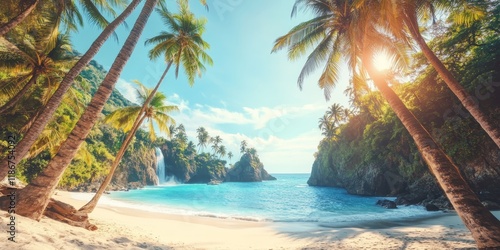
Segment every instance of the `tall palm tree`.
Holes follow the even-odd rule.
[[[455,17],[454,20],[462,24],[471,22],[484,15],[485,10],[470,1],[457,0],[451,1],[429,0],[406,0],[402,1],[380,0],[365,0],[363,4],[367,4],[373,7],[372,10],[384,13],[380,21],[387,23],[393,33],[400,38],[405,36],[406,30],[412,38],[417,44],[424,55],[450,89],[469,112],[496,144],[500,149],[500,129],[489,116],[482,111],[477,103],[477,99],[468,92],[456,79],[453,75],[430,48],[421,34],[419,24],[419,16],[434,16],[435,9],[439,7],[446,9]],[[483,6],[487,4],[482,3]]]
[[[318,124],[318,128],[322,131],[322,135],[328,138],[332,138],[335,134],[336,129],[337,129],[336,125],[332,120],[332,119],[328,113],[326,113],[319,119]]]
[[[59,80],[76,61],[72,51],[71,44],[67,35],[59,34],[55,44],[48,43],[46,39],[37,35],[31,39],[24,39],[21,43],[16,46],[3,38],[0,38],[0,68],[18,72],[15,76],[7,78],[5,82],[0,83],[1,93],[11,98],[0,107],[0,114],[6,113],[10,109],[16,105],[25,95],[31,87],[37,84],[42,77],[50,86],[52,82]]]
[[[200,153],[202,149],[206,147],[208,143],[210,138],[208,133],[204,127],[199,127],[197,130],[197,135],[198,143],[197,145],[199,148]]]
[[[380,16],[368,14],[373,10],[367,5],[358,6],[351,1],[309,0],[296,0],[292,14],[303,4],[307,8],[312,9],[317,17],[302,23],[295,27],[287,34],[277,39],[273,51],[287,47],[289,57],[294,60],[317,42],[319,43],[310,54],[299,78],[299,85],[304,76],[311,72],[322,62],[326,62],[326,67],[320,79],[320,87],[324,89],[326,98],[337,79],[339,58],[343,56],[349,64],[352,70],[361,75],[367,72],[382,95],[399,118],[414,140],[420,153],[465,225],[471,232],[479,248],[500,248],[500,221],[486,209],[461,175],[457,167],[451,160],[440,148],[430,135],[389,86],[387,85],[385,75],[376,71],[373,62],[376,51],[382,48],[392,52],[391,44],[384,32],[380,32],[380,27],[374,26]]]
[[[151,89],[147,89],[141,82],[135,81],[138,86],[137,93],[138,98],[142,106],[135,105],[116,110],[105,118],[105,122],[128,133],[111,166],[108,174],[98,190],[91,200],[78,211],[90,213],[94,210],[100,198],[105,191],[108,185],[110,184],[115,171],[119,164],[125,152],[143,121],[147,119],[150,137],[152,142],[156,140],[155,130],[153,124],[155,121],[158,126],[159,130],[169,134],[169,124],[175,125],[174,119],[168,113],[179,110],[177,106],[166,105],[166,96],[159,92],[155,92]],[[154,96],[150,98],[153,94]]]
[[[248,144],[246,141],[247,140],[243,140],[242,142],[241,140],[240,149],[240,153],[242,153],[242,154],[246,151]]]
[[[119,52],[108,73],[99,87],[85,111],[66,140],[61,146],[57,154],[48,164],[44,171],[37,176],[33,181],[19,192],[19,209],[17,213],[33,219],[39,220],[43,214],[53,192],[64,172],[69,165],[75,154],[97,120],[107,100],[110,96],[119,77],[126,63],[130,57],[150,15],[153,11],[159,0],[147,0],[122,48]]]
[[[224,145],[220,145],[217,150],[217,154],[219,154],[219,159],[225,157],[227,153],[226,147]]]
[[[145,45],[155,45],[149,52],[150,59],[154,60],[163,55],[167,67],[164,73],[168,72],[170,65],[175,64],[175,76],[178,77],[179,70],[181,66],[184,68],[190,85],[194,85],[194,80],[196,76],[200,77],[205,70],[204,63],[211,65],[213,64],[211,57],[204,51],[210,48],[210,45],[202,39],[207,20],[204,18],[197,18],[190,10],[187,1],[179,0],[179,13],[174,14],[169,12],[166,8],[162,7],[157,10],[168,30],[166,31],[161,31],[159,35],[146,40]]]
[[[25,19],[28,15],[32,13],[32,12],[36,7],[40,1],[41,0],[33,0],[30,4],[28,1],[24,0],[25,1],[20,1],[18,6],[20,7],[24,7],[25,8],[21,10],[18,15],[17,15],[8,22],[0,26],[0,37],[2,37],[8,32],[15,27]]]
[[[46,1],[32,0],[30,3],[25,0],[21,2],[20,7],[24,6],[28,4],[25,8],[20,11],[19,14],[6,23],[0,26],[0,38],[18,25],[36,9],[40,2],[50,5],[50,14],[56,14],[54,31],[55,29],[56,33],[61,22],[69,30],[76,30],[78,25],[83,26],[83,18],[74,0],[60,0]],[[99,1],[95,0],[80,0],[79,3],[83,10],[87,15],[92,23],[97,25],[104,29],[109,23],[101,12],[100,9],[115,16],[114,6],[124,6],[124,0]]]
[[[211,139],[212,146],[211,147],[214,153],[214,155],[218,154],[219,148],[219,146],[222,142],[222,138],[220,136],[216,136]]]
[[[344,120],[344,113],[345,115],[344,108],[339,104],[336,103],[331,106],[328,109],[326,113],[326,114],[330,120],[331,120],[334,125],[337,125]]]
[[[112,22],[105,28],[92,44],[88,50],[68,72],[63,79],[56,90],[45,105],[41,109],[39,113],[44,115],[38,116],[33,122],[29,129],[25,132],[22,138],[16,145],[16,161],[18,162],[24,158],[25,158],[29,150],[43,131],[49,122],[64,98],[64,96],[71,87],[75,79],[98,52],[107,39],[113,34],[115,29],[129,16],[141,1],[142,0],[133,0],[123,12]],[[1,159],[0,168],[0,180],[3,180],[7,175],[9,168],[7,161],[5,159]]]
[[[233,153],[232,152],[228,152],[227,155],[229,159],[230,162],[233,157]]]

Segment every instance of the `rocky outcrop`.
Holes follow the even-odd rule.
[[[398,173],[398,169],[387,165],[359,164],[352,160],[352,165],[342,166],[335,162],[334,157],[321,155],[325,152],[319,152],[313,165],[308,184],[312,186],[331,186],[345,188],[350,194],[374,196],[396,196],[395,204],[400,205],[421,205],[433,211],[437,209],[442,210],[448,210],[453,208],[436,181],[424,164],[419,168],[415,168],[411,174],[411,178],[408,176],[404,177]],[[500,178],[500,150],[491,147],[479,156],[466,162],[458,162],[457,164],[471,187],[487,207],[493,210],[500,208],[500,187],[496,184]]]
[[[228,182],[259,182],[265,180],[276,180],[276,178],[268,174],[259,158],[255,155],[249,153],[245,153],[241,158],[240,161],[236,162],[233,168],[229,169],[226,176],[225,181]]]
[[[351,194],[359,195],[382,196],[393,196],[401,193],[407,190],[407,183],[402,176],[381,166],[372,164],[357,168],[357,170],[352,172],[340,171],[347,168],[343,166],[334,166],[330,168],[325,168],[320,157],[318,157],[314,162],[310,178],[307,183],[311,186],[328,186],[344,188]]]
[[[376,205],[381,206],[388,209],[396,209],[397,207],[396,203],[394,201],[386,200],[378,200],[376,204]]]

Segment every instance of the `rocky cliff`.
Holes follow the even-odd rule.
[[[312,186],[330,186],[344,188],[351,194],[374,196],[397,196],[396,203],[400,205],[408,205],[412,204],[425,205],[431,204],[443,209],[452,209],[449,202],[433,177],[419,157],[416,158],[411,172],[404,171],[409,165],[395,165],[389,157],[384,163],[372,164],[356,161],[357,157],[347,161],[333,151],[324,149],[319,151],[313,165],[308,184]],[[477,152],[477,157],[467,160],[461,160],[456,162],[462,173],[472,188],[486,205],[494,210],[500,208],[500,187],[496,184],[500,178],[500,151],[493,145],[486,143],[485,151]]]
[[[228,172],[225,179],[226,182],[259,182],[265,180],[276,180],[276,178],[267,173],[265,169],[263,164],[257,156],[249,153],[245,153],[241,158],[240,161],[236,162],[232,168]]]

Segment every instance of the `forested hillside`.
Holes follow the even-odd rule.
[[[59,145],[67,136],[76,122],[106,73],[102,66],[93,60],[81,74],[77,82],[68,94],[63,104],[59,107],[55,116],[43,133],[43,137],[38,140],[35,147],[30,151],[30,159],[21,162],[17,167],[16,172],[19,179],[27,183],[31,181],[42,169],[56,152]],[[106,174],[118,150],[125,135],[121,130],[115,129],[101,121],[93,129],[80,150],[63,177],[58,187],[65,189],[78,189],[90,191],[97,186]],[[114,188],[126,188],[129,182],[139,182],[143,184],[154,184],[155,176],[154,168],[156,161],[152,143],[145,131],[139,130],[132,146],[129,147],[115,176],[114,183],[120,185]],[[33,113],[20,112],[27,110],[19,108],[11,110],[7,115],[0,116],[2,126],[0,128],[1,137],[0,142],[3,148],[7,146],[7,138],[10,134],[18,137],[21,130],[29,128],[30,119],[37,115],[35,107],[43,105],[44,86],[40,85],[35,89],[29,95],[21,100],[18,107],[32,107]],[[115,109],[131,105],[130,101],[123,97],[118,91],[114,90],[104,109],[102,117]]]
[[[382,99],[378,92],[372,92],[351,100],[355,108],[347,110],[337,105],[332,106],[320,121],[320,126],[325,137],[319,145],[309,182],[310,185],[345,187],[350,193],[365,195],[384,195],[400,196],[399,203],[436,203],[443,207],[450,207],[442,192],[431,175],[409,134],[395,114]],[[500,150],[464,108],[421,54],[415,54],[410,77],[403,79],[397,75],[390,81],[399,96],[458,166],[475,192],[484,200],[499,202],[500,188],[495,184],[500,177]],[[466,89],[485,113],[500,127],[500,35],[498,30],[500,9],[497,5],[481,20],[467,26],[457,25],[441,22],[433,26],[434,38],[430,43],[432,49],[439,56],[457,79]]]

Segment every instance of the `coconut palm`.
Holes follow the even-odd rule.
[[[8,101],[0,107],[0,114],[5,113],[17,104],[26,94],[30,88],[40,82],[41,80],[51,85],[58,81],[76,61],[72,51],[71,44],[67,35],[59,34],[55,44],[48,43],[46,39],[37,34],[31,39],[26,38],[21,42],[17,46],[0,37],[0,68],[5,69],[11,72],[16,72],[14,77],[7,77],[4,81],[0,83],[0,95],[4,95]]]
[[[328,113],[326,113],[319,119],[318,124],[318,128],[322,131],[322,135],[328,138],[332,138],[335,134],[336,129],[337,129],[336,125],[332,120]]]
[[[137,95],[141,105],[131,106],[116,110],[110,114],[105,118],[105,122],[110,124],[116,128],[121,129],[128,134],[124,140],[111,166],[108,174],[98,190],[91,200],[78,211],[91,213],[97,204],[102,195],[111,181],[115,171],[119,164],[125,152],[142,123],[147,119],[149,133],[151,141],[156,141],[156,134],[153,124],[156,122],[160,131],[169,134],[169,124],[175,125],[174,119],[168,113],[179,110],[177,106],[170,105],[166,105],[166,96],[159,92],[155,92],[151,89],[147,89],[143,84],[138,81],[134,81],[138,86],[137,91]],[[151,98],[148,98],[152,95],[155,95]]]
[[[217,154],[219,155],[219,159],[225,157],[227,153],[226,147],[224,145],[220,145],[217,150]]]
[[[189,144],[188,143],[188,137],[185,128],[183,124],[180,124],[176,129],[175,139],[180,143],[183,145]]]
[[[19,1],[18,5],[17,6],[21,9],[18,15],[17,15],[8,22],[0,26],[0,37],[2,37],[8,32],[15,27],[25,19],[36,7],[40,1],[41,0],[35,0],[31,2],[31,3],[26,0],[22,1]]]
[[[206,147],[209,141],[210,137],[208,133],[204,127],[199,127],[197,130],[197,135],[198,143],[197,145],[199,148],[200,153],[202,149]]]
[[[78,25],[83,26],[83,18],[74,0],[41,1],[35,0],[29,2],[25,0],[18,4],[18,8],[20,9],[19,14],[6,23],[0,26],[0,38],[18,25],[29,15],[33,12],[40,3],[49,5],[50,11],[44,10],[39,10],[42,12],[48,12],[56,14],[54,31],[55,29],[56,33],[61,22],[69,30],[76,30]],[[110,14],[115,15],[114,7],[119,6],[119,7],[123,6],[125,2],[123,0],[101,1],[91,0],[93,1],[85,0],[80,0],[79,3],[85,13],[89,17],[90,22],[104,29],[109,23],[101,12],[101,10]]]
[[[319,81],[319,85],[325,92],[325,96],[329,98],[329,92],[335,84],[337,80],[339,61],[342,56],[346,59],[351,70],[359,76],[368,73],[375,85],[399,118],[414,140],[420,153],[460,217],[471,232],[479,248],[500,248],[500,221],[486,209],[461,175],[457,167],[436,143],[430,135],[394,92],[388,85],[384,74],[376,71],[373,62],[375,53],[383,48],[396,56],[396,47],[388,38],[385,32],[375,25],[380,16],[374,15],[370,6],[366,5],[356,5],[351,1],[309,0],[296,0],[292,14],[296,12],[297,7],[304,6],[313,11],[316,17],[298,25],[285,35],[277,39],[273,51],[288,48],[289,59],[296,59],[305,53],[307,49],[318,43],[309,56],[299,78],[299,87],[304,77],[318,67],[320,63],[326,63],[323,73]]]
[[[19,192],[19,200],[20,208],[17,213],[33,219],[39,220],[43,214],[53,192],[64,172],[69,165],[75,154],[97,120],[107,100],[110,96],[119,77],[126,63],[130,57],[150,15],[153,11],[159,0],[147,0],[122,48],[119,52],[108,73],[99,87],[85,111],[66,140],[64,141],[55,157],[51,159],[44,171],[37,176],[33,181]]]
[[[334,125],[339,125],[339,123],[343,121],[345,118],[344,116],[345,112],[344,108],[339,104],[336,103],[331,106],[328,109],[326,113],[327,117],[328,115],[329,120],[331,120]]]
[[[39,219],[42,215],[48,203],[50,197],[61,177],[64,171],[69,165],[75,155],[75,151],[79,148],[86,137],[97,120],[107,100],[110,96],[118,79],[120,74],[133,51],[149,17],[158,3],[158,0],[146,0],[139,16],[117,57],[112,65],[110,70],[97,90],[87,108],[64,143],[61,146],[56,156],[49,162],[47,167],[27,186],[20,193],[20,197],[19,202],[27,205],[19,210],[19,214],[35,219]],[[182,57],[183,62],[190,60],[196,61],[196,69],[193,73],[193,64],[187,64],[192,68],[185,70],[188,75],[198,73],[202,66],[197,56],[203,57],[207,54],[196,54],[191,51],[183,54],[190,54]],[[188,15],[192,14],[187,6],[187,1],[179,0],[178,2],[182,13]],[[162,79],[161,79],[153,91],[153,93],[157,90]],[[34,195],[38,199],[29,199],[29,195]]]
[[[209,44],[205,42],[202,38],[207,20],[204,18],[196,18],[194,14],[190,11],[187,1],[179,0],[179,13],[175,14],[169,12],[166,8],[162,7],[157,10],[165,25],[169,30],[165,31],[161,31],[159,35],[146,40],[145,45],[155,45],[149,52],[150,59],[155,60],[162,55],[167,65],[164,75],[167,73],[171,65],[175,64],[175,76],[178,77],[180,67],[183,66],[190,85],[194,84],[194,80],[196,76],[200,77],[205,70],[204,63],[211,65],[213,64],[211,57],[204,51],[210,48]]]
[[[233,157],[233,153],[232,152],[228,152],[227,155],[230,162]]]
[[[56,91],[52,95],[45,105],[41,109],[39,113],[44,115],[39,115],[32,123],[29,129],[24,134],[22,138],[16,145],[16,158],[18,162],[26,156],[28,152],[49,122],[64,98],[65,94],[71,87],[74,81],[80,73],[98,52],[104,43],[114,31],[133,11],[142,0],[133,0],[121,14],[102,31],[87,51],[68,72],[64,77]],[[9,167],[7,162],[5,159],[1,159],[0,168],[0,180],[4,179],[7,175]]]
[[[248,145],[246,141],[244,140],[243,140],[240,145],[240,153],[241,153],[243,154],[246,150]]]
[[[214,155],[218,154],[219,148],[219,146],[222,142],[222,138],[220,136],[216,136],[212,138],[211,137],[210,143],[211,141],[212,145],[211,147],[214,153]]]
[[[410,0],[398,1],[384,0],[364,0],[362,4],[367,4],[373,7],[371,11],[377,11],[384,14],[379,20],[386,23],[395,36],[406,40],[406,31],[410,36],[416,42],[423,54],[446,84],[457,97],[462,104],[469,112],[496,144],[500,148],[500,129],[489,116],[482,111],[477,103],[476,98],[469,93],[455,78],[442,62],[430,48],[421,34],[419,24],[419,17],[433,17],[436,8],[440,8],[449,12],[452,19],[457,23],[467,25],[476,20],[484,16],[486,3],[474,3],[470,1],[455,0],[451,1],[425,0],[424,1]]]

